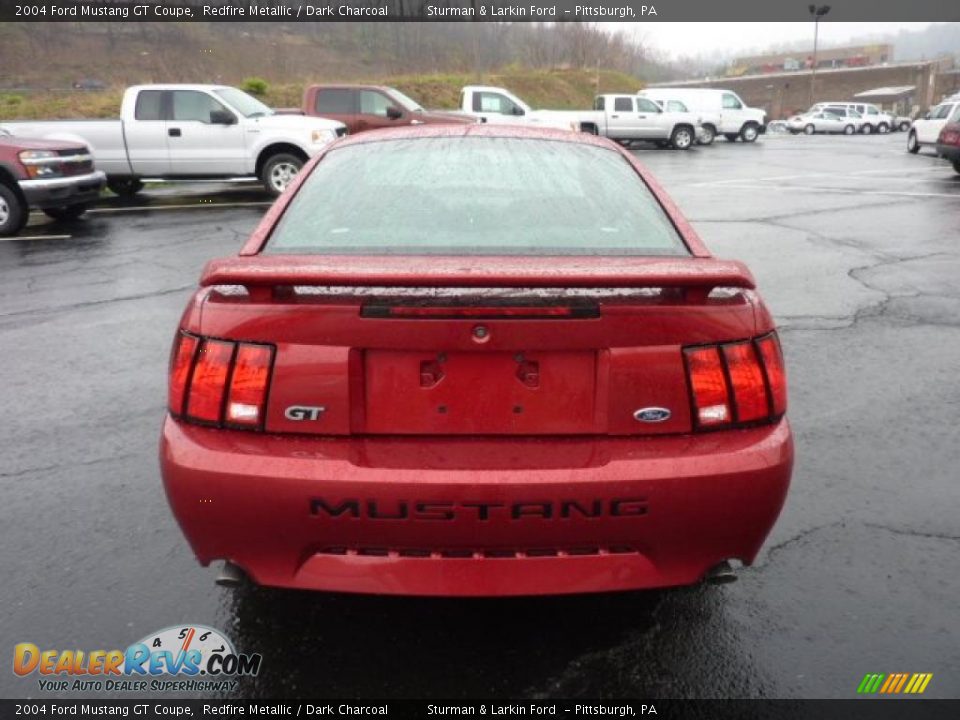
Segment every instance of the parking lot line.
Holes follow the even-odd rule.
[[[248,202],[240,202],[209,204],[180,204],[166,205],[93,208],[86,214],[99,214],[162,210],[204,209],[217,208],[252,207],[262,207],[272,205],[272,201],[252,201]]]
[[[73,235],[35,235],[33,236],[16,236],[0,238],[0,242],[4,242],[26,240],[58,240],[71,239]]]
[[[898,177],[911,174],[918,174],[933,171],[940,171],[951,166],[944,161],[942,164],[906,170],[899,168],[885,168],[855,171],[841,174],[823,172],[794,174],[762,177],[740,178],[731,178],[720,180],[715,180],[689,184],[690,187],[706,187],[735,184],[742,182],[766,182],[813,178],[830,176],[834,178],[853,177],[876,174],[894,174]]]
[[[932,193],[897,191],[852,189],[846,188],[801,186],[795,185],[763,185],[756,183],[742,183],[737,185],[729,184],[725,186],[734,189],[761,189],[765,190],[778,189],[790,191],[796,191],[826,193],[842,193],[862,195],[873,195],[928,198],[947,198],[960,200],[960,193]]]

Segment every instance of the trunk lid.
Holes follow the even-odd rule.
[[[750,337],[758,333],[751,277],[741,264],[705,258],[340,258],[332,257],[303,259],[251,257],[212,262],[201,280],[208,287],[198,331],[207,336],[271,343],[277,347],[264,424],[267,432],[331,435],[633,435],[690,432],[693,422],[681,347]],[[638,410],[666,410],[636,419]]]

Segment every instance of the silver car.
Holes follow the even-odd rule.
[[[848,135],[852,135],[858,132],[862,119],[858,118],[855,111],[847,111],[855,114],[843,116],[830,112],[819,111],[791,117],[787,122],[787,129],[794,134],[803,133],[809,135],[816,133],[840,133]]]

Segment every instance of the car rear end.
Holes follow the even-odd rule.
[[[953,165],[955,170],[960,174],[960,123],[955,122],[947,125],[942,129],[938,137],[937,144],[937,154],[950,161]]]
[[[169,403],[161,444],[161,466],[170,505],[201,564],[227,559],[260,584],[331,591],[448,596],[533,595],[635,589],[694,583],[730,559],[752,563],[785,501],[792,461],[783,361],[772,322],[742,264],[713,259],[656,185],[628,155],[604,140],[520,128],[451,126],[361,137],[336,144],[273,208],[239,257],[211,262],[181,321],[172,352]],[[334,177],[360,195],[332,189]],[[511,171],[491,180],[491,166]]]

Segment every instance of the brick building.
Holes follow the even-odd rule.
[[[749,105],[766,109],[769,120],[782,119],[810,107],[814,102],[829,101],[852,101],[855,95],[879,88],[907,88],[896,101],[877,103],[903,114],[923,113],[941,99],[960,90],[960,77],[950,57],[937,60],[852,68],[824,68],[816,70],[814,94],[811,101],[811,70],[805,70],[709,79],[658,83],[651,86],[725,88],[735,91]]]

